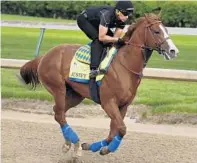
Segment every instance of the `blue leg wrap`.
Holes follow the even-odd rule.
[[[105,140],[101,140],[103,141],[99,141],[91,144],[89,148],[92,152],[97,152],[98,151],[103,147],[108,145],[107,141]]]
[[[74,144],[76,144],[79,140],[78,136],[72,129],[68,124],[64,124],[64,125],[65,126],[61,127],[64,138],[69,141],[73,143]]]
[[[119,134],[115,136],[112,140],[108,146],[108,150],[111,152],[115,152],[119,146],[122,140],[122,138]]]

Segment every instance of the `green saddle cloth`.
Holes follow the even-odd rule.
[[[90,52],[91,54],[91,49],[90,44],[89,44],[82,46],[77,50],[75,54],[75,58],[79,61],[86,64],[90,64],[91,60],[91,56]]]

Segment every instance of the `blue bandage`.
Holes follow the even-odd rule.
[[[115,136],[112,140],[108,146],[108,150],[111,152],[115,152],[119,146],[121,142],[122,138],[119,134]]]
[[[97,152],[98,151],[103,147],[108,145],[107,141],[105,140],[101,140],[103,141],[99,141],[91,144],[89,148],[92,152]]]
[[[69,141],[73,143],[74,144],[76,144],[79,140],[78,136],[72,129],[68,124],[64,124],[64,125],[65,126],[61,127],[64,138]]]

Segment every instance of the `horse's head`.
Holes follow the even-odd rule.
[[[144,44],[143,45],[142,47],[145,48],[158,51],[158,53],[163,55],[168,60],[176,57],[179,52],[179,51],[173,42],[170,38],[168,32],[166,28],[162,23],[159,15],[151,14],[145,14],[145,16],[139,19],[136,24],[129,27],[127,34],[127,36],[130,35],[129,44],[131,44],[135,45],[136,38],[135,40],[134,35],[134,33],[137,33],[136,39],[137,38],[141,37],[139,38],[144,41],[140,43]]]

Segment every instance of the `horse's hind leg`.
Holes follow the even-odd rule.
[[[81,103],[84,98],[85,97],[83,97],[79,94],[73,90],[69,90],[69,94],[67,94],[65,98],[66,104],[65,109],[65,113],[71,108],[76,106],[80,103]],[[71,142],[67,140],[65,140],[65,143],[62,148],[62,151],[66,153],[68,152],[71,146]],[[76,156],[80,156],[81,154],[81,147],[79,143],[75,145],[74,148],[74,149]],[[54,107],[55,109],[55,106]]]
[[[65,82],[60,74],[56,74],[56,76],[50,76],[53,74],[46,74],[41,76],[42,80],[41,78],[43,84],[47,89],[53,96],[55,101],[55,105],[54,109],[55,115],[54,117],[57,122],[58,122],[60,126],[64,137],[66,142],[70,142],[73,143],[80,151],[80,143],[78,135],[73,130],[68,124],[66,120],[65,111],[68,110],[68,104],[67,100],[65,100],[66,95],[66,91]],[[66,145],[69,145],[69,143],[66,143]]]
[[[67,93],[65,99],[67,105],[65,107],[66,111],[65,109],[65,112],[71,108],[76,106],[80,103],[81,103],[84,98],[85,97],[83,97],[72,89],[69,85],[66,85],[67,88],[67,86],[71,88],[69,89],[67,89]]]

